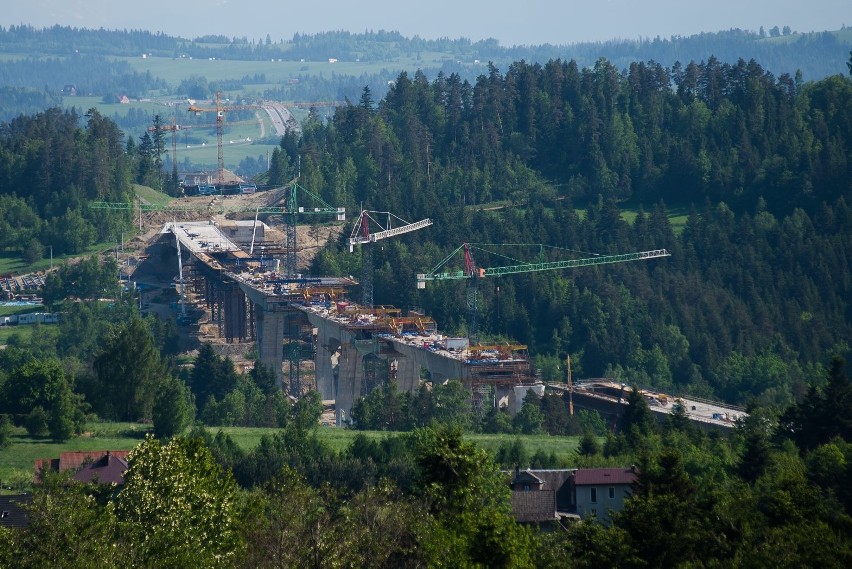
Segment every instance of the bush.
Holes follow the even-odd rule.
[[[25,427],[29,435],[35,437],[42,437],[48,435],[48,422],[49,416],[42,406],[35,406],[27,416],[25,422]]]

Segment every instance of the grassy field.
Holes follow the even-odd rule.
[[[116,242],[109,242],[105,243],[99,243],[89,246],[83,253],[62,255],[55,255],[51,261],[49,248],[45,248],[45,258],[30,264],[26,263],[18,254],[7,251],[0,252],[0,274],[12,274],[10,273],[22,274],[40,271],[44,271],[50,269],[51,265],[55,267],[68,259],[90,256],[94,254],[99,254],[112,249],[116,246]],[[128,232],[125,237],[131,234]]]
[[[401,58],[393,61],[359,62],[339,61],[333,64],[326,61],[248,61],[215,59],[217,60],[158,57],[143,58],[139,57],[117,58],[125,61],[139,73],[149,72],[175,86],[191,75],[202,75],[209,81],[219,81],[227,79],[238,79],[248,75],[265,74],[267,83],[255,86],[255,91],[302,76],[312,76],[329,77],[336,75],[360,76],[364,74],[375,74],[387,69],[392,69],[396,72],[406,70],[412,72],[419,68],[440,65],[444,54],[421,54],[421,59],[411,58]],[[243,91],[251,91],[253,86],[249,84]]]
[[[7,344],[10,337],[16,334],[20,336],[23,341],[28,341],[32,333],[33,327],[31,326],[4,326],[0,328],[0,346],[3,346]],[[0,456],[2,456],[2,451],[0,451]],[[0,466],[0,471],[2,471],[2,466]]]
[[[33,312],[40,312],[44,311],[44,306],[36,305],[16,306],[12,306],[0,305],[0,316],[8,316],[16,314],[25,314]]]
[[[8,491],[10,487],[16,490],[26,489],[32,478],[34,461],[39,458],[59,457],[60,452],[94,450],[129,450],[136,446],[150,429],[150,425],[131,423],[113,423],[99,422],[88,425],[84,436],[76,437],[64,443],[55,443],[47,439],[32,438],[21,428],[16,428],[12,438],[13,443],[10,447],[0,450],[0,489]],[[531,455],[540,450],[562,456],[575,450],[579,441],[579,437],[528,436],[472,434],[465,437],[494,453],[503,443],[510,443],[519,437]],[[319,427],[318,436],[334,450],[339,452],[347,447],[355,436],[362,433],[371,438],[380,439],[393,433],[349,430],[331,427]],[[229,427],[220,429],[231,437],[244,451],[253,448],[258,444],[262,436],[274,434],[278,429]],[[209,428],[210,432],[215,434],[220,428]]]
[[[675,234],[678,235],[683,231],[688,217],[688,208],[681,206],[676,206],[668,208],[667,215],[670,224]],[[498,211],[505,208],[520,207],[526,206],[516,206],[506,200],[471,206],[467,206],[471,209],[481,211]],[[635,205],[620,204],[620,217],[627,222],[632,225],[638,215],[639,207]],[[585,219],[586,213],[586,209],[580,208],[574,208],[580,219]],[[645,211],[646,217],[650,212],[646,207]]]
[[[134,193],[146,203],[151,205],[164,206],[169,204],[173,199],[173,198],[162,192],[150,187],[137,184],[133,184]]]

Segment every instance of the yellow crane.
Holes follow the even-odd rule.
[[[229,111],[242,110],[254,110],[263,109],[262,105],[223,105],[221,97],[221,93],[217,91],[215,101],[215,107],[202,107],[191,103],[187,111],[200,115],[202,113],[216,113],[218,171],[217,172],[217,184],[224,184],[223,132],[224,120],[225,113]]]

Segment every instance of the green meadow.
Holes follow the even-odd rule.
[[[0,486],[5,492],[29,488],[33,475],[34,461],[39,458],[57,458],[62,451],[129,450],[136,446],[151,429],[150,424],[98,422],[88,424],[85,434],[60,444],[47,439],[29,437],[23,428],[15,428],[12,438],[12,445],[0,451]],[[493,453],[501,446],[519,439],[531,455],[540,450],[549,453],[553,452],[559,457],[572,456],[579,443],[579,438],[543,435],[469,434],[465,437]],[[339,452],[347,448],[356,435],[361,434],[373,439],[380,439],[397,433],[362,431],[323,426],[317,429],[318,437],[335,451]],[[275,434],[279,429],[261,428],[225,427],[207,429],[214,434],[220,430],[227,434],[244,450],[250,450],[258,444],[262,436]]]

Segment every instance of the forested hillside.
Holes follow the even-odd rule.
[[[102,116],[94,108],[81,117],[74,111],[64,112],[56,107],[32,116],[21,116],[8,123],[0,123],[0,250],[12,249],[19,252],[29,261],[40,259],[49,244],[56,254],[79,253],[94,242],[117,237],[129,219],[126,214],[94,215],[87,205],[92,201],[129,201],[131,193],[130,185],[134,169],[133,160],[126,155],[123,135],[114,122]]]
[[[385,99],[376,106],[365,89],[360,104],[340,108],[330,123],[308,120],[300,144],[286,138],[273,157],[272,173],[282,181],[292,175],[297,152],[301,155],[302,184],[323,191],[329,203],[391,211],[412,220],[432,216],[436,226],[414,238],[385,244],[376,275],[376,302],[425,307],[448,330],[464,328],[464,292],[459,286],[437,284],[418,294],[413,274],[427,270],[462,243],[540,243],[581,252],[611,253],[667,247],[673,257],[650,263],[506,277],[480,285],[479,320],[486,332],[511,337],[529,345],[546,370],[560,353],[569,352],[581,376],[614,375],[653,386],[743,401],[756,396],[768,403],[787,403],[813,376],[811,365],[826,361],[828,351],[848,349],[850,281],[850,138],[852,131],[852,82],[840,76],[801,85],[787,75],[775,78],[754,62],[691,64],[669,70],[655,63],[636,63],[623,75],[603,59],[591,69],[579,69],[575,62],[552,61],[544,65],[513,64],[504,75],[493,66],[472,85],[453,74],[428,81],[424,75],[400,75]],[[359,260],[341,249],[318,256],[315,270],[331,274],[356,274]],[[688,215],[676,232],[666,213],[676,207]],[[625,223],[618,208],[629,209],[636,219]],[[484,207],[500,199],[505,208]],[[505,254],[522,258],[517,248]],[[494,260],[477,259],[484,267]]]

